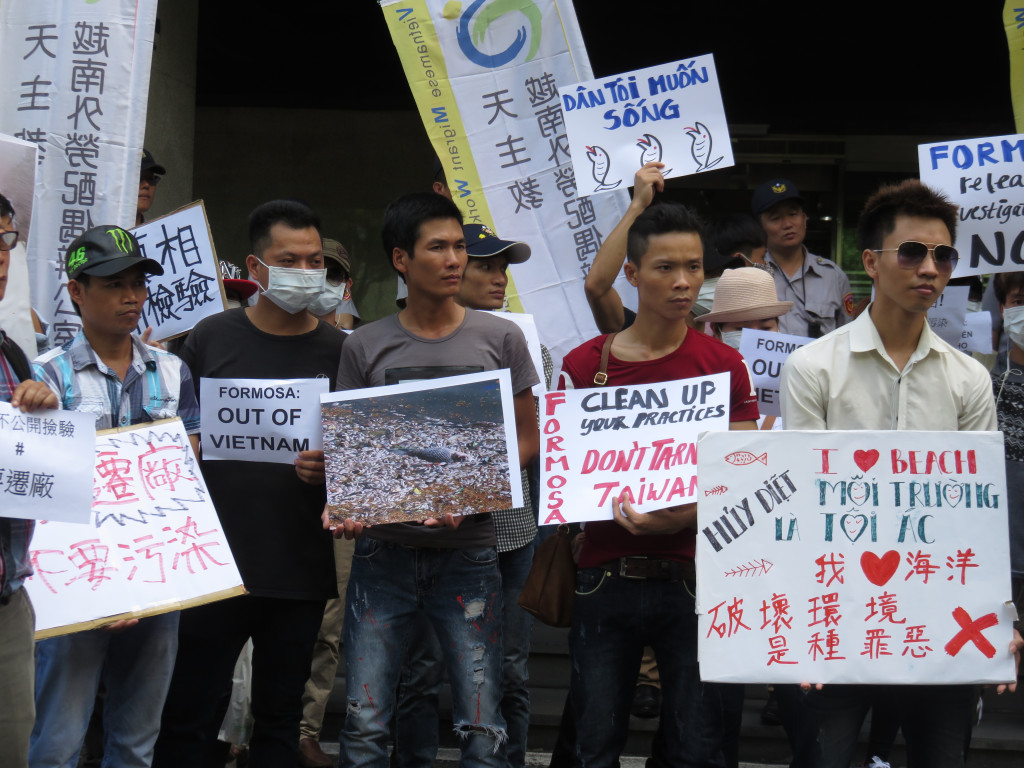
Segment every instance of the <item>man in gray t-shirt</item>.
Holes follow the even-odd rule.
[[[344,643],[347,669],[348,714],[340,737],[342,766],[387,768],[387,743],[402,660],[414,636],[417,615],[424,612],[440,638],[452,688],[454,727],[463,736],[461,765],[500,766],[496,748],[507,736],[501,712],[501,589],[493,524],[487,512],[479,514],[369,527],[348,519],[336,528],[335,535],[358,539],[348,588]],[[512,323],[459,306],[456,301],[467,259],[460,212],[450,200],[430,193],[408,195],[394,201],[386,211],[382,234],[386,255],[408,286],[407,306],[399,314],[364,326],[351,335],[343,349],[338,382],[340,389],[355,389],[421,379],[508,368],[512,379],[520,464],[526,465],[538,452],[538,432],[531,387],[539,381],[520,330]]]

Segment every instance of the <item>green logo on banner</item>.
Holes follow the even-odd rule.
[[[475,21],[473,17],[488,0],[475,0],[460,17],[456,32],[457,40],[461,50],[468,59],[477,65],[488,68],[499,68],[508,64],[516,58],[529,38],[530,44],[526,57],[526,62],[532,60],[539,49],[543,27],[542,14],[536,3],[531,0],[495,0],[485,7]],[[494,54],[488,54],[478,50],[477,45],[483,42],[491,25],[502,17],[511,13],[520,13],[527,18],[530,28],[528,34],[526,26],[520,27],[513,41],[504,51]]]

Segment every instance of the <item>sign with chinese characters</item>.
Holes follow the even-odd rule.
[[[541,480],[539,525],[613,519],[612,500],[625,496],[639,513],[697,501],[697,436],[704,431],[729,428],[729,374],[723,373],[705,377],[652,384],[549,392],[541,400]]]
[[[54,520],[71,523],[83,523],[88,520],[92,497],[92,476],[89,468],[95,445],[95,418],[92,414],[50,409],[24,413],[5,402],[0,402],[0,506],[4,517]]]
[[[699,442],[700,470],[697,545],[699,660],[702,679],[733,682],[893,683],[906,684],[1007,682],[1016,678],[1010,647],[1014,614],[1011,598],[1006,487],[1001,432],[826,431],[705,434]]]
[[[370,524],[419,521],[451,514],[456,516],[509,509],[523,504],[511,379],[507,369],[456,376],[410,381],[401,384],[332,393],[321,396],[327,483],[327,508],[334,523],[350,518]]]
[[[761,416],[781,416],[780,393],[780,380],[782,367],[788,357],[792,352],[813,340],[812,338],[751,329],[742,329],[739,351],[751,372],[757,395],[757,404]]]
[[[543,361],[543,353],[534,317],[530,314],[499,311],[489,313],[516,324],[522,331],[526,340],[529,353],[540,381],[533,388],[534,396],[539,398],[547,391],[549,382],[545,372]]]
[[[467,223],[489,224],[501,237],[527,242],[533,251],[529,262],[510,266],[509,309],[533,314],[557,369],[564,354],[597,333],[582,284],[605,237],[620,219],[629,202],[624,190],[593,197],[581,186],[578,190],[558,86],[593,78],[571,0],[538,0],[528,3],[451,3],[446,0],[383,0],[381,6],[428,136],[442,164],[448,186]],[[615,286],[626,304],[636,309],[636,291],[621,275]]]
[[[135,219],[152,54],[154,48],[157,0],[106,0],[97,4],[75,0],[4,0],[0,5],[0,113],[0,131],[32,143],[39,148],[33,212],[33,234],[28,250],[32,305],[50,324],[49,335],[56,346],[74,339],[81,325],[68,294],[64,258],[67,245],[90,227],[107,224],[131,227]]]
[[[149,616],[244,593],[241,579],[181,421],[174,419],[96,433],[92,512],[86,526],[49,521],[37,524],[30,551],[34,575],[26,582],[36,613],[37,639],[88,629],[120,618]]]
[[[708,54],[609,77],[572,84],[560,84],[559,92],[567,129],[577,188],[584,194],[594,194],[629,187],[636,171],[649,162],[665,162],[662,172],[666,178],[688,175],[734,165],[728,128],[712,54]]]
[[[1022,270],[1024,265],[1024,200],[1018,197],[1024,187],[1024,133],[983,138],[959,139],[919,145],[919,169],[921,181],[946,195],[959,209],[956,241],[955,245],[961,257],[952,277]]]
[[[956,346],[960,343],[964,329],[967,311],[967,306],[970,290],[969,286],[947,286],[927,312],[927,320],[932,331],[949,344]]]
[[[330,382],[326,379],[222,379],[200,378],[200,396],[203,458],[207,460],[231,460],[293,464],[299,451],[321,450],[323,446],[320,418],[320,395],[329,392]]]
[[[145,256],[159,262],[164,270],[163,276],[151,275],[148,280],[149,292],[138,327],[140,334],[148,325],[153,328],[152,339],[165,340],[187,333],[201,319],[223,311],[227,307],[220,280],[220,271],[202,200],[197,201],[172,213],[146,223],[132,230]]]

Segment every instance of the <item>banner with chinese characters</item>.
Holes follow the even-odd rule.
[[[163,276],[151,275],[148,281],[149,293],[138,328],[140,334],[148,325],[153,328],[152,339],[166,340],[190,331],[200,320],[224,310],[227,306],[220,280],[220,270],[203,204],[200,200],[132,230],[145,256],[159,262],[164,270]]]
[[[320,395],[329,392],[330,382],[326,379],[228,379],[200,378],[200,396],[203,458],[207,460],[231,460],[293,464],[299,451],[323,449],[320,413]]]
[[[1015,678],[1014,661],[1009,652],[1015,616],[1011,597],[1006,486],[1002,432],[825,431],[752,433],[743,431],[705,434],[698,444],[700,476],[697,545],[697,605],[699,616],[699,659],[702,679],[735,682],[893,683],[912,684],[1007,682]]]
[[[791,353],[813,340],[811,338],[752,329],[742,329],[739,351],[751,372],[757,395],[757,404],[761,416],[781,416],[780,393],[780,380],[782,367]]]
[[[120,618],[151,616],[244,593],[241,579],[181,421],[174,419],[96,433],[92,512],[86,525],[44,521],[36,526],[30,552],[34,574],[26,582],[36,613],[36,639],[92,628]]]
[[[450,514],[455,516],[508,509],[523,505],[511,377],[507,369],[407,382],[393,385],[323,394],[321,401],[327,483],[327,506],[331,520],[336,524],[349,517],[370,524],[420,521]]]
[[[559,86],[593,78],[571,0],[532,0],[510,4],[499,0],[479,0],[461,5],[443,0],[383,0],[381,6],[429,138],[443,166],[452,195],[469,222],[491,225],[502,238],[527,242],[533,250],[529,262],[510,266],[509,308],[534,314],[541,338],[551,351],[557,369],[565,353],[598,333],[583,291],[583,280],[605,236],[620,219],[628,202],[625,190],[592,198],[576,185],[562,106],[558,94]],[[628,306],[636,307],[636,292],[621,275],[615,286]]]
[[[946,195],[958,208],[959,213],[955,246],[960,256],[953,277],[1021,270],[1024,266],[1024,199],[1021,194],[1024,189],[1024,133],[973,139],[959,139],[919,145],[919,170],[921,181]]]
[[[541,480],[539,525],[613,519],[612,500],[625,496],[639,513],[697,501],[697,436],[704,431],[729,428],[729,374],[725,373],[704,377],[645,385],[548,392],[541,401]]]
[[[569,134],[571,155],[578,189],[588,195],[629,187],[636,171],[649,162],[665,162],[662,172],[666,179],[734,166],[730,139],[713,57],[708,54],[609,77],[572,84],[560,84],[559,92]]]
[[[50,337],[57,346],[69,342],[81,325],[67,292],[64,253],[71,241],[91,227],[110,223],[131,228],[135,219],[156,16],[157,0],[109,0],[93,3],[76,0],[2,0],[0,10],[0,131],[39,146],[32,235],[28,253],[33,308],[50,323]]]
[[[53,520],[71,523],[83,523],[88,520],[92,496],[92,479],[90,467],[95,445],[95,418],[92,414],[48,409],[25,414],[5,401],[0,403],[0,508],[4,517]]]

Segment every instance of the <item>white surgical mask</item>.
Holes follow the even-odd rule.
[[[982,302],[969,300],[967,303],[967,313],[972,313],[982,311]]]
[[[1013,343],[1024,350],[1024,306],[1018,306],[1004,309],[1003,316],[1003,326],[1005,331]]]
[[[307,309],[313,314],[319,317],[335,310],[342,301],[348,288],[344,282],[339,285],[333,285],[327,284],[322,293],[310,303]]]
[[[722,331],[721,334],[723,342],[734,349],[739,350],[742,333],[742,328],[741,330],[727,331]]]
[[[268,271],[268,284],[266,288],[261,287],[261,293],[282,309],[291,314],[296,314],[306,309],[324,290],[326,283],[326,269],[304,269],[280,267],[267,265],[257,258]]]
[[[695,304],[707,311],[710,312],[713,304],[713,300],[717,284],[719,277],[713,277],[705,280],[699,290]]]

